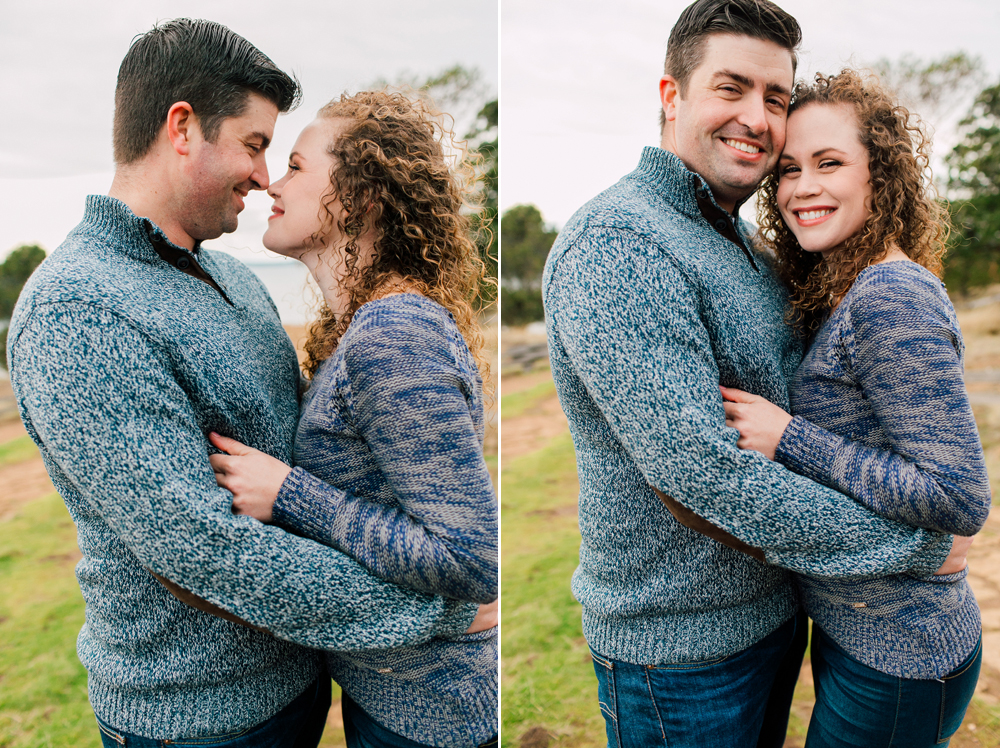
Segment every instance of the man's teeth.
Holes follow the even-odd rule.
[[[732,147],[747,153],[752,154],[758,153],[761,149],[759,147],[735,140],[724,139],[723,142]]]
[[[804,211],[797,214],[800,220],[808,221],[827,215],[833,212],[833,209],[824,209],[820,210]]]

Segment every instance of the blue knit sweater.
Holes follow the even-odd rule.
[[[484,433],[482,379],[451,314],[437,303],[417,294],[401,294],[368,302],[358,310],[333,355],[321,365],[305,397],[295,444],[295,468],[282,486],[273,509],[274,521],[303,535],[344,550],[380,576],[401,585],[458,599],[487,602],[497,597],[497,502],[482,452]],[[435,639],[420,645],[389,650],[330,654],[328,660],[331,674],[352,699],[380,724],[419,743],[446,748],[470,748],[497,734],[497,638],[495,629],[477,634]]]
[[[964,387],[962,337],[953,309],[940,281],[917,263],[901,260],[867,267],[821,329],[791,384],[791,407],[795,416],[778,445],[775,458],[795,471],[848,494],[873,511],[908,524],[961,535],[976,534],[988,516],[991,497],[981,444]],[[843,648],[866,665],[903,678],[940,678],[961,663],[976,645],[981,629],[978,606],[963,573],[920,580],[906,574],[850,580],[799,578],[807,613]]]
[[[473,617],[467,606],[406,590],[377,578],[344,553],[230,512],[231,495],[216,485],[205,434],[215,430],[289,462],[298,415],[298,368],[294,352],[263,285],[249,270],[225,254],[196,249],[197,259],[226,295],[171,266],[154,251],[148,230],[166,242],[161,233],[112,197],[90,196],[84,220],[28,281],[13,316],[9,337],[10,374],[23,419],[74,521],[83,557],[76,571],[86,605],[86,621],[78,639],[78,654],[88,671],[90,700],[99,717],[121,730],[162,740],[238,731],[267,719],[293,700],[321,671],[320,655],[299,645],[331,649],[399,646],[466,630]],[[272,633],[273,637],[187,607],[167,592],[150,570]]]
[[[803,352],[783,319],[786,296],[763,254],[751,259],[703,218],[697,199],[711,190],[672,153],[647,147],[636,170],[582,208],[563,229],[548,258],[543,283],[553,378],[574,439],[580,482],[581,562],[573,577],[573,592],[583,606],[584,633],[592,647],[606,656],[634,663],[679,663],[729,655],[757,642],[794,614],[797,599],[788,574],[778,566],[822,576],[903,572],[932,573],[948,555],[950,537],[878,517],[847,497],[793,473],[757,453],[736,448],[737,431],[726,428],[719,384],[741,388],[788,408],[787,381],[799,364]],[[648,486],[652,485],[748,544],[765,550],[768,566],[678,524]]]

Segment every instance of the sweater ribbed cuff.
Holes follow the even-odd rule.
[[[831,476],[836,452],[842,442],[841,437],[823,429],[796,415],[787,426],[775,450],[775,460],[791,470],[830,487],[832,480]]]
[[[330,545],[331,528],[334,521],[337,505],[329,490],[329,486],[300,467],[295,467],[286,478],[280,489],[272,509],[272,518],[274,523],[297,534],[323,544]]]

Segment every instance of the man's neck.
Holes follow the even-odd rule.
[[[118,166],[108,196],[119,200],[127,205],[137,217],[147,218],[159,228],[173,244],[193,251],[196,241],[184,231],[175,215],[171,183],[154,164],[148,164],[144,162],[137,165]]]

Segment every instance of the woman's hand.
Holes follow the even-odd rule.
[[[935,575],[946,575],[960,572],[967,567],[967,554],[972,545],[974,536],[954,536],[952,546],[949,555],[943,564],[935,573]]]
[[[249,515],[262,522],[270,522],[272,518],[272,508],[281,487],[292,468],[274,457],[249,447],[237,441],[212,432],[208,438],[213,445],[227,454],[209,455],[218,485],[230,491],[233,495],[232,510],[234,514]]]
[[[792,420],[790,415],[764,398],[735,389],[719,386],[723,396],[726,418],[726,425],[737,429],[741,433],[737,444],[740,448],[757,451],[773,461],[776,448],[785,429]]]
[[[478,609],[477,615],[469,628],[465,633],[470,634],[486,630],[494,627],[498,625],[499,615],[498,609],[499,601],[495,600],[487,604],[481,604]]]

